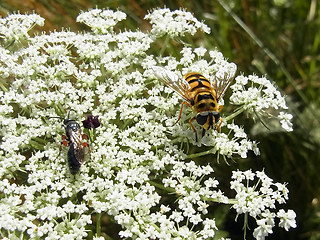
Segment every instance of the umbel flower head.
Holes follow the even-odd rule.
[[[179,124],[175,124],[182,98],[159,81],[152,70],[152,66],[161,66],[179,76],[191,72],[201,72],[210,82],[235,75],[236,66],[226,60],[220,52],[199,47],[193,48],[182,42],[175,42],[177,57],[160,54],[166,50],[159,37],[164,34],[175,38],[200,31],[209,32],[208,28],[184,10],[155,9],[146,16],[152,23],[152,30],[147,33],[139,31],[116,31],[114,27],[117,22],[125,19],[126,15],[119,11],[94,9],[80,14],[77,20],[91,27],[92,32],[82,33],[64,31],[28,37],[28,43],[15,41],[9,49],[4,42],[0,47],[0,121],[1,125],[0,136],[0,223],[1,235],[8,239],[101,239],[102,216],[111,219],[122,227],[119,236],[132,239],[212,239],[218,229],[212,215],[211,203],[230,204],[239,215],[248,214],[256,220],[257,227],[252,234],[258,239],[270,233],[273,226],[272,221],[277,216],[280,220],[279,226],[287,230],[295,226],[295,215],[293,210],[272,212],[276,206],[272,203],[284,204],[288,197],[286,188],[281,183],[272,183],[263,173],[235,173],[231,186],[236,192],[236,198],[231,199],[222,192],[212,166],[220,156],[226,159],[236,156],[246,158],[249,151],[259,154],[257,143],[249,138],[242,127],[233,122],[236,116],[245,111],[264,114],[265,107],[274,107],[273,101],[281,102],[281,118],[286,129],[290,128],[290,119],[282,96],[264,80],[249,87],[237,80],[245,77],[236,77],[235,87],[230,87],[232,100],[220,101],[239,107],[232,113],[222,112],[223,123],[219,132],[212,129],[197,143],[188,122],[193,115],[189,108],[184,110]],[[90,159],[82,164],[79,174],[71,175],[68,169],[68,150],[60,147],[61,135],[66,132],[59,119],[64,119],[69,109],[73,109],[73,119],[79,123],[83,115],[91,113],[83,125],[94,132],[94,138],[90,138]],[[12,15],[0,21],[0,29],[15,29],[8,32],[8,39],[20,39],[15,34],[25,32],[32,25],[29,20],[33,17],[38,25],[40,16],[19,15],[19,22]],[[250,188],[241,181],[255,177],[263,179],[261,187]],[[202,155],[213,156],[210,164],[195,163],[195,158]],[[199,152],[191,155],[185,146],[190,144]],[[256,214],[249,212],[254,206],[258,206]],[[261,87],[265,90],[252,97]],[[170,24],[161,29],[164,20]],[[153,50],[163,45],[156,55]],[[200,147],[204,145],[208,149],[205,153]],[[201,127],[195,124],[196,131],[200,131]],[[256,194],[260,202],[254,202]],[[268,99],[264,103],[261,98]]]
[[[179,10],[171,11],[166,8],[161,9],[156,9],[151,12],[145,16],[145,19],[149,20],[152,25],[151,35],[153,36],[160,37],[167,34],[171,37],[186,36],[184,35],[188,34],[194,35],[198,30],[204,31],[206,33],[210,33],[210,28],[203,23],[198,21],[191,13],[181,9]]]
[[[285,185],[286,184],[275,183],[263,172],[258,171],[254,173],[250,170],[243,172],[237,171],[233,172],[231,184],[231,189],[235,189],[237,202],[231,207],[237,210],[238,215],[245,214],[257,219],[257,223],[258,227],[254,229],[254,233],[253,234],[256,239],[263,239],[267,236],[272,233],[272,228],[276,225],[274,220],[277,216],[280,219],[279,226],[284,228],[288,231],[290,227],[296,228],[295,218],[296,216],[292,210],[285,211],[284,209],[280,209],[277,214],[270,211],[276,208],[276,204],[283,204],[288,198],[288,190]],[[251,183],[257,179],[258,181],[254,185]]]
[[[4,46],[8,46],[6,44],[16,41],[18,42],[22,40],[28,40],[29,36],[28,31],[32,29],[35,25],[43,26],[44,24],[44,19],[38,15],[37,14],[33,14],[25,15],[18,13],[14,14],[10,14],[7,18],[1,18],[0,21],[0,36],[4,41]]]
[[[85,24],[90,27],[93,32],[99,34],[105,34],[110,32],[117,23],[118,22],[123,20],[126,18],[126,14],[120,11],[105,10],[97,9],[93,9],[93,10],[86,12],[81,13],[77,18],[77,22],[80,22]]]

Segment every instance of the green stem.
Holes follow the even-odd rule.
[[[209,201],[219,203],[228,204],[232,205],[237,203],[239,202],[235,199],[228,199],[228,200],[227,202],[223,201],[218,198],[206,198],[202,197],[201,199],[205,201]]]
[[[159,56],[162,56],[168,45],[169,39],[170,39],[169,35],[166,35],[164,43],[162,46],[162,48],[161,48]]]
[[[119,129],[124,130],[129,124],[133,122],[133,120],[131,119],[126,119],[123,124],[119,127]]]
[[[14,45],[12,44],[16,41],[14,40],[12,40],[6,47],[5,45],[5,49],[7,49],[12,45]]]
[[[244,239],[246,239],[246,233],[248,226],[248,213],[245,213],[244,216],[244,224],[243,228],[244,234]]]
[[[201,156],[212,154],[215,152],[211,149],[211,150],[206,151],[193,154],[186,155],[188,156],[186,157],[187,159],[200,157]]]
[[[256,111],[255,109],[254,112],[259,121],[261,122],[264,127],[266,127],[269,131],[270,129],[267,125],[259,115]],[[273,117],[272,114],[271,116]]]
[[[160,189],[171,193],[175,193],[176,192],[175,189],[167,187],[165,187],[161,184],[151,181],[147,181],[152,185],[155,186],[155,187]]]
[[[228,116],[224,118],[223,117],[223,121],[227,122],[232,119],[239,115],[240,114],[244,111],[245,111],[245,108],[246,107],[242,106],[238,108],[235,112]]]
[[[5,82],[2,82],[2,78],[0,81],[1,81],[0,84],[0,89],[5,92],[8,92],[8,90],[5,86]]]
[[[92,129],[89,129],[89,133],[90,143],[93,143],[95,138],[94,134],[95,136],[95,133],[94,128],[90,128]]]
[[[97,237],[100,237],[101,233],[101,213],[102,215],[101,211],[97,216],[96,231]]]

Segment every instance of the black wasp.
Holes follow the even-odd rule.
[[[88,137],[87,135],[82,133],[81,128],[78,122],[73,119],[70,118],[70,110],[67,117],[64,121],[63,121],[65,129],[65,134],[62,135],[62,140],[61,144],[65,146],[69,146],[68,155],[68,164],[71,174],[75,175],[79,171],[81,166],[84,162],[87,157],[90,153],[90,151],[89,144],[85,141],[89,138]]]

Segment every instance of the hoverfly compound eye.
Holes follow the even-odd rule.
[[[213,115],[215,119],[215,123],[216,123],[220,120],[220,116],[219,112],[212,112]]]
[[[209,112],[203,112],[198,114],[197,113],[196,119],[197,123],[201,125],[204,125],[207,121],[209,114]]]

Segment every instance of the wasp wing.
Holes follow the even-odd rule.
[[[85,162],[87,154],[87,151],[85,147],[81,145],[81,146],[75,149],[75,155],[78,161],[82,164],[84,162]]]
[[[72,141],[74,156],[79,163],[81,164],[85,161],[86,153],[86,148],[83,144],[83,140],[81,130],[80,132],[80,128],[78,131],[74,131],[70,130],[69,133],[71,143]]]
[[[171,88],[187,101],[191,103],[191,98],[188,93],[189,93],[190,86],[186,80],[179,76],[175,73],[164,68],[156,66],[155,65],[152,69],[156,77],[162,81],[163,83]]]

